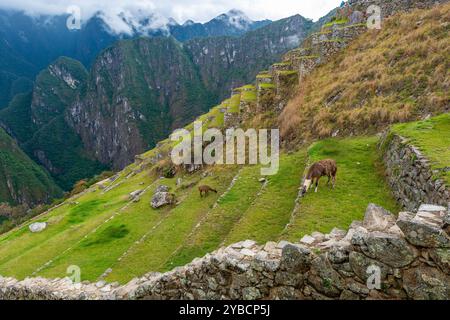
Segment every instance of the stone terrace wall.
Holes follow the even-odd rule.
[[[360,10],[365,12],[369,6],[374,5],[378,5],[381,9],[382,17],[386,17],[398,12],[407,11],[413,9],[425,9],[430,7],[434,5],[441,4],[446,2],[449,0],[349,0],[348,2],[351,7],[355,10]]]
[[[418,213],[402,212],[398,218],[381,208],[370,204],[362,221],[353,223],[348,232],[336,229],[327,235],[316,233],[304,237],[299,243],[271,242],[261,246],[249,240],[224,248],[165,274],[152,273],[122,286],[107,284],[102,281],[95,284],[84,283],[73,284],[67,279],[48,280],[40,278],[19,281],[9,278],[0,278],[0,299],[252,299],[404,299],[450,299],[450,208],[422,205]],[[369,289],[367,282],[369,269],[379,267],[381,284],[380,289]]]
[[[450,203],[450,190],[442,180],[432,177],[438,172],[433,172],[428,161],[417,148],[409,144],[405,138],[397,135],[388,135],[384,139],[382,147],[384,151],[383,159],[385,164],[389,183],[394,195],[399,203],[407,210],[415,210],[419,207],[421,203],[432,203],[445,206]]]

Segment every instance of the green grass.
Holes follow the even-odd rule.
[[[334,190],[326,186],[327,178],[322,178],[318,193],[311,191],[301,200],[300,209],[293,223],[281,237],[297,242],[303,235],[316,231],[327,233],[335,227],[347,229],[352,221],[362,219],[368,204],[373,203],[384,207],[394,213],[398,212],[399,208],[392,196],[383,176],[383,169],[379,162],[377,147],[378,137],[360,137],[344,139],[330,139],[318,142],[311,146],[308,152],[311,163],[323,159],[332,158],[336,160],[338,165],[337,184]]]
[[[67,268],[72,265],[80,266],[82,280],[96,281],[108,268],[113,269],[105,280],[123,283],[151,271],[166,271],[183,264],[214,250],[223,245],[247,239],[253,239],[261,243],[272,240],[286,239],[297,240],[301,235],[316,230],[327,232],[336,226],[346,229],[353,220],[361,218],[369,202],[374,202],[394,211],[396,207],[388,192],[376,160],[376,138],[361,137],[343,140],[333,139],[319,142],[309,149],[309,157],[313,160],[331,157],[336,158],[339,164],[338,186],[334,191],[322,186],[317,194],[310,193],[302,201],[300,213],[292,220],[292,215],[298,190],[307,160],[307,152],[303,149],[291,154],[281,155],[279,172],[273,176],[269,176],[267,184],[260,183],[260,166],[229,167],[218,166],[183,177],[183,185],[193,184],[189,187],[177,187],[175,183],[177,177],[160,181],[150,174],[153,166],[146,166],[144,171],[129,177],[130,173],[140,168],[135,163],[123,170],[112,184],[118,186],[105,193],[93,186],[87,193],[68,201],[61,207],[41,217],[37,221],[49,222],[49,226],[44,232],[36,234],[29,232],[27,224],[0,237],[0,274],[22,279],[32,274],[52,278],[65,276]],[[159,210],[152,209],[149,203],[155,189],[160,183],[168,185],[177,197],[179,205],[165,207]],[[201,199],[197,189],[198,184],[209,184],[220,192]],[[129,203],[128,193],[148,186],[148,190],[137,203]],[[156,153],[149,152],[141,156],[144,162]],[[231,187],[231,181],[238,175],[238,179]],[[210,115],[214,115],[219,109],[212,109]]]
[[[295,201],[300,183],[306,160],[306,155],[304,151],[300,151],[292,155],[282,155],[280,159],[280,167],[277,174],[268,177],[268,183],[254,203],[247,210],[229,233],[224,242],[228,244],[238,241],[248,239],[252,239],[261,243],[267,241],[277,239],[289,221],[291,213],[295,205]]]
[[[447,113],[427,120],[403,124],[394,125],[391,131],[408,139],[410,143],[416,147],[422,152],[424,156],[430,160],[432,169],[440,171],[439,172],[438,176],[444,180],[449,187],[450,185],[450,171],[447,170],[450,166],[450,114]]]
[[[94,231],[128,202],[128,193],[141,188],[141,181],[151,180],[144,174],[140,174],[129,179],[124,183],[104,194],[94,187],[88,192],[76,200],[72,200],[37,220],[43,222],[48,222],[49,225],[45,232],[34,234],[28,231],[29,223],[0,237],[0,274],[6,274],[21,278],[28,276],[49,261],[54,259],[81,241],[87,235]]]
[[[210,210],[202,222],[183,246],[168,263],[167,268],[171,266],[179,266],[190,262],[193,258],[202,256],[218,248],[233,227],[241,218],[244,213],[251,206],[262,186],[261,182],[259,182],[260,174],[260,166],[250,166],[244,168],[240,171],[237,179],[230,191],[223,196],[218,202],[216,207]]]
[[[167,271],[173,267],[170,262],[173,254],[177,252],[188,239],[190,233],[193,229],[211,209],[220,194],[224,192],[228,186],[237,170],[227,168],[220,171],[220,174],[216,174],[201,181],[202,184],[208,184],[218,189],[218,194],[211,194],[206,198],[201,198],[196,188],[190,189],[182,203],[169,212],[154,229],[150,229],[149,233],[145,239],[130,250],[129,254],[112,266],[113,271],[107,279],[110,281],[116,281],[125,282],[136,276],[138,276],[150,271]]]
[[[322,26],[325,28],[326,28],[330,27],[334,25],[343,25],[348,23],[350,21],[347,19],[338,19],[340,20],[335,20],[327,23]]]
[[[228,100],[227,99],[228,108],[228,112],[231,113],[239,113],[240,109],[240,102],[241,96],[237,94],[233,96]]]
[[[378,137],[355,137],[344,139],[328,139],[314,143],[310,148],[281,156],[279,172],[273,176],[269,176],[266,184],[260,182],[260,166],[221,166],[209,167],[190,175],[179,173],[175,178],[160,180],[153,172],[154,166],[150,164],[150,159],[163,149],[168,151],[171,143],[168,139],[156,150],[150,151],[140,156],[143,164],[133,164],[124,169],[115,181],[105,184],[117,186],[106,193],[94,185],[86,193],[70,199],[60,207],[40,217],[35,221],[48,222],[48,228],[42,233],[33,234],[28,229],[30,222],[0,237],[0,274],[21,279],[33,275],[52,278],[65,276],[67,268],[72,265],[80,266],[82,280],[96,281],[108,268],[113,270],[105,279],[122,283],[151,271],[163,272],[202,256],[224,245],[251,238],[261,243],[283,239],[297,241],[305,234],[315,231],[328,232],[335,227],[346,229],[352,221],[362,219],[368,203],[372,202],[382,206],[395,213],[399,210],[385,182],[377,148]],[[449,130],[448,114],[425,121],[397,126],[392,130],[410,138],[427,155],[435,155],[436,167],[448,166],[448,137],[443,135]],[[300,210],[293,216],[299,186],[307,164],[325,158],[335,158],[339,167],[336,190],[326,187],[324,178],[317,193],[311,192],[301,199]],[[161,184],[168,185],[175,194],[179,204],[156,210],[152,209],[149,203],[156,187]],[[212,193],[206,198],[200,198],[197,188],[198,184],[207,184],[217,189],[219,194]],[[219,120],[221,106],[212,109],[207,115],[201,117],[210,126]],[[148,190],[137,203],[130,203],[128,197],[129,193],[147,186]],[[176,181],[181,176],[183,186],[177,186]]]
[[[263,72],[265,73],[261,73],[256,76],[257,79],[259,79],[272,78],[272,76],[267,72]]]
[[[260,86],[262,89],[274,89],[277,87],[274,84],[270,83],[261,83]]]

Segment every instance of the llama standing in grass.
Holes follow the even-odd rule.
[[[213,192],[217,194],[218,192],[218,191],[214,189],[209,186],[205,185],[199,187],[200,197],[207,196],[208,196],[209,192]]]
[[[315,184],[315,192],[318,192],[319,180],[323,177],[327,175],[328,179],[327,186],[332,180],[332,186],[334,189],[336,182],[337,166],[336,161],[331,159],[326,159],[328,160],[323,160],[313,164],[310,168],[306,177],[302,190],[302,196],[310,189],[311,185]]]

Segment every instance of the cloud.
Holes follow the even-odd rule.
[[[48,14],[52,15],[66,13],[68,6],[75,5],[80,7],[82,19],[86,20],[101,10],[105,19],[113,30],[126,32],[131,27],[123,21],[123,17],[133,25],[138,20],[153,16],[152,25],[158,27],[167,23],[169,18],[173,18],[180,23],[190,19],[199,22],[205,22],[232,9],[237,9],[243,11],[253,20],[260,20],[267,19],[276,20],[297,14],[316,20],[340,4],[342,0],[220,0],[120,0],[0,0],[0,8],[21,10],[31,15]]]

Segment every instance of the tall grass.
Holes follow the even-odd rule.
[[[333,58],[331,62],[317,68],[299,88],[296,96],[290,101],[278,120],[283,140],[297,142],[312,138],[326,138],[334,134],[343,136],[376,132],[390,124],[418,119],[425,115],[436,114],[450,110],[450,80],[448,71],[450,67],[450,43],[448,39],[450,12],[450,4],[445,4],[430,10],[417,10],[410,13],[391,17],[384,22],[382,30],[370,30],[354,41],[351,46]]]

